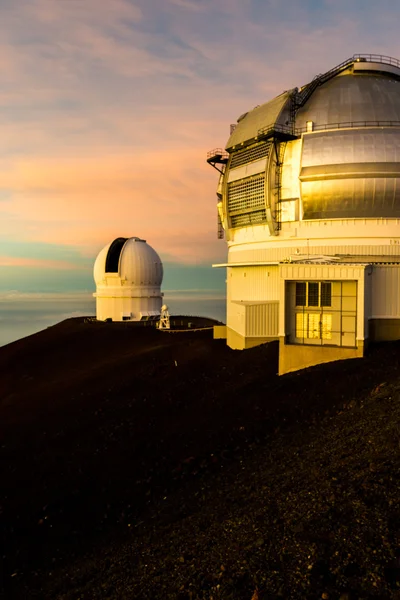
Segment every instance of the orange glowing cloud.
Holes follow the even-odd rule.
[[[37,267],[45,269],[68,270],[74,270],[82,268],[75,264],[65,261],[46,259],[28,258],[22,257],[0,256],[0,267]]]
[[[148,240],[166,260],[207,264],[225,259],[226,245],[216,238],[216,188],[219,174],[204,162],[208,149],[226,144],[230,125],[242,113],[293,86],[301,84],[373,42],[370,51],[397,55],[396,19],[389,19],[377,4],[351,18],[352,8],[343,0],[326,0],[318,11],[310,11],[309,4],[298,0],[261,2],[254,0],[201,0],[112,0],[99,6],[98,0],[32,0],[24,4],[8,2],[1,16],[0,68],[2,73],[0,124],[2,135],[0,170],[0,239],[74,246],[83,257],[94,257],[98,250],[116,236],[138,235]]]

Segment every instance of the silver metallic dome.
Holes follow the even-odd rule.
[[[400,62],[389,57],[372,55],[356,55],[300,88],[294,88],[241,116],[226,145],[227,155],[209,156],[208,162],[217,167],[217,163],[223,163],[218,193],[220,199],[219,214],[225,230],[232,230],[250,226],[267,224],[271,235],[278,235],[284,222],[339,218],[400,218]]]

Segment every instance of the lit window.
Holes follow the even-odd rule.
[[[296,313],[296,338],[309,339],[332,339],[332,314],[312,313]]]

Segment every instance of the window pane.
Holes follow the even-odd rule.
[[[330,314],[323,314],[321,319],[322,325],[322,339],[328,339],[328,340],[332,339],[332,315]]]
[[[311,283],[311,281],[308,285],[308,306],[319,306],[319,284],[317,283]]]
[[[305,338],[307,331],[306,333],[307,314],[301,313],[296,313],[296,332],[295,334],[296,338]]]
[[[305,306],[306,304],[306,283],[304,282],[296,282],[296,306]]]
[[[332,296],[331,287],[332,289],[331,283],[327,283],[323,282],[321,284],[321,306],[324,307],[330,307],[332,303]]]
[[[320,337],[320,314],[318,313],[309,313],[308,316],[308,336],[306,336],[310,339],[319,339]]]

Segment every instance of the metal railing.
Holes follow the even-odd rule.
[[[307,126],[295,128],[295,134],[300,136],[300,134],[308,131],[311,133],[317,131],[333,129],[354,128],[373,127],[400,127],[400,121],[381,121],[366,120],[362,121],[356,121],[336,123],[331,123],[319,125],[314,125],[312,130],[308,130]]]
[[[390,65],[400,68],[400,60],[386,55],[372,54],[356,54],[331,69],[325,73],[315,76],[313,80],[292,96],[291,101],[293,109],[292,114],[294,120],[297,110],[303,106],[317,87],[332,78],[341,71],[355,62],[372,62]],[[355,121],[351,122],[335,123],[315,126],[312,131],[357,127],[400,127],[400,122],[396,121]],[[276,133],[292,136],[297,136],[307,131],[307,127],[299,128],[295,128],[293,122],[286,125],[280,125],[273,123],[259,129],[257,133],[258,136],[271,137]],[[207,160],[216,156],[226,159],[230,156],[223,149],[217,148],[207,154]],[[231,124],[231,134],[233,129]]]
[[[258,130],[257,135],[260,136],[267,136],[270,132],[271,134],[276,133],[281,133],[289,135],[291,135],[293,131],[293,129],[291,125],[280,125],[272,123]]]
[[[376,54],[354,54],[352,59],[359,62],[363,61],[370,62],[374,62],[378,63],[391,65],[400,68],[400,62],[399,60],[389,56]]]
[[[310,83],[304,86],[302,90],[298,92],[294,98],[297,108],[303,106],[315,89],[320,85],[324,83],[333,77],[338,73],[356,62],[372,62],[391,65],[400,68],[400,60],[385,55],[371,54],[354,54],[354,55],[328,71],[315,77]]]
[[[330,123],[318,125],[314,125],[312,130],[308,130],[307,126],[295,128],[292,129],[289,125],[287,126],[270,125],[258,130],[257,135],[261,136],[276,132],[281,133],[285,133],[289,135],[299,136],[303,133],[308,132],[312,133],[318,131],[333,129],[372,127],[400,127],[400,121],[393,121],[365,120],[363,121],[352,121],[336,123]]]
[[[220,148],[215,148],[207,153],[207,161],[216,157],[224,159],[228,159],[229,158],[229,154],[224,149]]]

